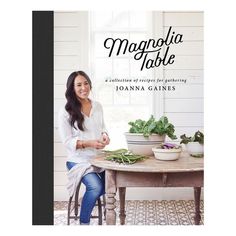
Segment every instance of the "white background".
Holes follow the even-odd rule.
[[[235,155],[234,151],[235,129],[235,89],[234,85],[235,75],[235,24],[235,8],[232,1],[175,1],[147,1],[126,1],[120,0],[115,2],[107,1],[48,1],[41,0],[36,2],[24,1],[9,1],[1,7],[1,42],[0,47],[1,65],[1,146],[2,150],[1,155],[1,215],[1,234],[13,235],[19,233],[38,235],[47,234],[59,235],[96,234],[135,234],[139,232],[147,234],[159,234],[190,235],[235,234],[235,202],[236,196],[233,192],[235,184]],[[171,226],[167,227],[147,226],[103,227],[76,227],[42,226],[32,226],[32,135],[32,49],[32,10],[64,10],[91,9],[102,10],[103,8],[136,10],[147,8],[147,10],[203,10],[205,17],[204,25],[205,29],[205,74],[204,78],[205,94],[205,119],[204,130],[206,138],[205,159],[205,178],[204,199],[205,204],[204,219],[204,226]]]

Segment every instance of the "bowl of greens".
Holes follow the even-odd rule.
[[[186,149],[189,154],[194,157],[203,157],[204,153],[204,134],[200,131],[198,130],[193,136],[189,136],[189,137],[184,134],[180,136],[181,141],[180,144],[184,144],[186,145]]]
[[[165,140],[166,136],[167,136],[172,139],[176,139],[177,138],[174,133],[175,132],[174,125],[170,123],[169,122],[167,117],[166,116],[162,116],[159,120],[156,120],[153,115],[147,120],[143,120],[139,119],[132,121],[128,123],[131,127],[130,126],[129,132],[125,133],[126,140],[128,148],[128,150],[132,151],[135,154],[150,156],[154,154],[153,153],[152,148],[157,147],[161,147],[161,144],[166,141]]]
[[[161,160],[168,161],[172,160],[176,160],[179,159],[180,155],[182,150],[180,145],[178,145],[170,143],[165,143],[161,144],[161,147],[156,148],[152,148],[152,150],[156,159]]]

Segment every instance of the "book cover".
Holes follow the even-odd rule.
[[[157,121],[165,116],[174,127],[174,134],[176,138],[166,135],[164,142],[180,145],[181,140],[180,136],[184,135],[188,138],[193,137],[197,131],[204,133],[204,77],[203,59],[204,29],[203,12],[198,11],[67,11],[55,11],[50,13],[53,25],[49,32],[53,32],[53,82],[50,86],[53,86],[53,157],[50,168],[53,164],[53,186],[54,218],[54,224],[66,224],[67,204],[69,197],[66,189],[67,177],[67,171],[66,166],[67,154],[58,131],[58,112],[66,103],[65,95],[67,78],[74,71],[84,71],[89,75],[92,85],[90,96],[92,100],[97,101],[102,105],[106,127],[111,143],[104,149],[113,150],[124,148],[130,150],[132,143],[140,148],[145,149],[144,142],[129,143],[125,134],[130,131],[131,126],[128,122],[134,122],[138,120],[147,121],[153,116]],[[133,201],[194,200],[194,190],[188,187],[172,188],[168,186],[153,189],[151,185],[144,189],[140,187],[126,188],[126,200]],[[194,224],[194,219],[192,215],[181,222],[176,215],[171,219],[149,216],[140,219],[126,218],[127,224]],[[201,196],[201,209],[203,214],[203,190]],[[184,151],[188,152],[185,144],[181,144]],[[64,209],[64,213],[60,214],[56,209]],[[119,200],[118,191],[116,198]]]
[[[181,135],[192,136],[198,131],[203,132],[203,117],[204,113],[203,102],[203,26],[203,12],[181,11],[168,12],[154,11],[83,11],[76,12],[54,12],[54,118],[57,118],[58,109],[66,102],[64,94],[67,76],[73,71],[81,70],[88,73],[92,82],[91,98],[101,103],[104,111],[104,118],[111,141],[107,149],[114,150],[128,147],[124,133],[129,131],[129,122],[139,119],[147,121],[152,114],[157,120],[163,116],[168,117],[169,122],[173,124],[175,128],[176,141],[166,137],[166,142],[179,143]],[[57,127],[55,124],[54,174],[55,178],[54,185],[54,200],[66,200],[64,193],[66,178],[64,174],[65,168],[66,155],[57,132]],[[153,189],[147,189],[144,194],[141,188],[127,190],[126,199],[136,199],[138,194],[140,199],[155,200],[161,194],[153,194]],[[180,189],[178,194],[174,188],[169,193],[161,193],[168,198],[169,194],[174,199],[188,199],[190,195],[189,189]]]

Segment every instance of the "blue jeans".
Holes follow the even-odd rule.
[[[86,186],[86,190],[82,200],[80,212],[80,223],[83,224],[89,224],[92,211],[96,203],[97,199],[101,196],[105,194],[105,171],[104,171],[100,173],[89,173],[82,177],[81,182]],[[78,163],[70,162],[66,162],[67,168],[70,170],[73,166],[77,164]]]

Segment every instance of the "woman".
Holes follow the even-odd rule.
[[[91,213],[95,205],[96,201],[105,191],[105,176],[104,171],[96,174],[96,170],[91,166],[90,161],[92,159],[97,155],[99,150],[103,149],[110,141],[104,125],[103,113],[102,106],[97,102],[90,99],[89,96],[92,86],[91,81],[87,74],[81,70],[70,74],[67,81],[67,89],[65,94],[66,96],[67,102],[64,108],[59,111],[59,130],[62,141],[66,148],[68,156],[66,164],[69,172],[78,172],[77,174],[72,176],[81,176],[81,181],[87,187],[81,204],[80,217],[80,224],[89,224]],[[74,180],[74,187],[77,186],[76,185]]]

